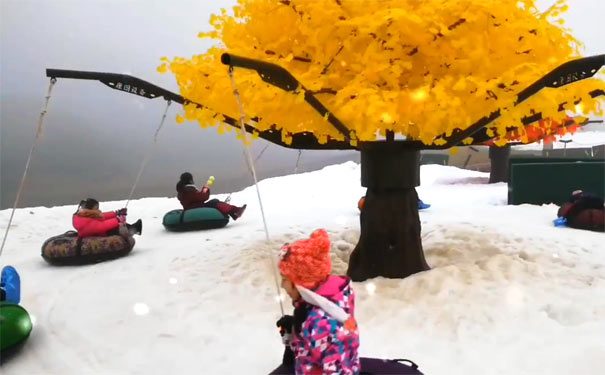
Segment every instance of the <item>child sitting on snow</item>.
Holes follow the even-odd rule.
[[[277,322],[283,337],[286,348],[282,365],[271,373],[276,375],[294,374],[298,375],[321,374],[335,374],[350,375],[359,374],[360,366],[358,354],[359,340],[358,330],[354,318],[354,295],[349,278],[344,276],[331,276],[330,240],[326,231],[322,229],[312,233],[309,239],[299,241],[281,248],[279,267],[282,278],[282,286],[292,299],[295,308],[293,316],[286,315]]]
[[[605,209],[604,200],[594,194],[577,190],[572,193],[570,200],[562,205],[558,212],[558,218],[565,218],[568,226],[573,228],[604,232],[605,230]]]

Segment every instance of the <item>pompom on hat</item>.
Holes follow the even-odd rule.
[[[295,284],[309,289],[313,289],[330,275],[332,266],[329,254],[331,245],[329,237],[327,233],[324,229],[320,229],[313,232],[308,239],[301,240],[285,246],[281,250],[278,267],[282,274]]]

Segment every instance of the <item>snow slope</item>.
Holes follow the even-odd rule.
[[[314,228],[325,227],[332,236],[334,273],[344,273],[348,256],[359,238],[357,200],[365,193],[359,182],[360,168],[351,162],[314,172],[264,180],[260,186],[272,241],[266,243],[254,186],[232,195],[233,204],[249,203],[245,215],[225,229],[177,234],[166,232],[161,225],[162,214],[179,206],[175,198],[147,198],[129,203],[130,221],[142,217],[145,229],[131,255],[114,261],[86,266],[56,267],[46,264],[39,255],[44,239],[70,229],[70,217],[76,206],[18,209],[1,263],[15,265],[22,275],[23,306],[36,318],[34,330],[24,350],[2,367],[2,374],[266,374],[281,362],[282,346],[275,323],[280,314],[269,254],[276,254],[281,244],[307,236]],[[433,207],[420,213],[426,257],[433,270],[401,280],[378,279],[355,284],[362,355],[414,359],[427,374],[573,374],[584,375],[605,374],[605,234],[553,227],[557,206],[506,206],[506,184],[487,185],[488,174],[441,166],[422,166],[419,196]],[[104,210],[120,209],[124,202],[102,203]],[[0,223],[6,225],[10,210],[0,211]]]

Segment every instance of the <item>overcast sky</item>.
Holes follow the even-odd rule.
[[[11,205],[35,131],[48,80],[45,75],[46,68],[100,71],[130,74],[174,91],[178,91],[173,75],[156,73],[160,56],[185,57],[204,52],[210,42],[197,38],[197,32],[208,29],[209,14],[236,2],[220,0],[0,0],[1,49],[0,54],[0,152],[1,204],[3,208]],[[114,91],[95,81],[59,80],[55,86],[49,108],[44,136],[34,156],[22,200],[23,205],[46,205],[74,203],[90,195],[102,200],[126,198],[141,162],[150,145],[165,106],[163,99],[150,100]],[[174,120],[179,105],[172,105],[154,155],[141,180],[136,196],[172,196],[178,174],[185,170],[191,171],[202,183],[211,173],[217,177],[216,190],[223,191],[249,185],[251,181],[243,160],[241,143],[231,135],[217,135],[215,129],[202,130],[194,123],[176,124]],[[565,17],[576,36],[586,44],[585,55],[605,53],[605,0],[570,0],[570,10]],[[270,146],[257,164],[263,176],[294,171],[298,152]],[[341,158],[357,158],[356,153],[328,152],[304,152],[301,161],[301,169],[309,168]],[[253,149],[257,153],[264,148],[265,142],[258,142]],[[539,4],[543,9],[553,1],[541,0]]]

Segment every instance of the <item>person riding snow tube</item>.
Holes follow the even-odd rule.
[[[72,219],[73,226],[78,232],[78,237],[81,238],[96,236],[100,236],[117,235],[124,231],[128,231],[131,235],[138,234],[142,234],[142,222],[140,219],[134,224],[130,224],[126,223],[127,208],[125,208],[112,212],[102,212],[99,208],[99,202],[95,199],[89,198],[81,201],[77,210]]]
[[[573,193],[569,201],[563,204],[558,211],[558,218],[555,222],[555,225],[560,226],[566,225],[572,228],[603,232],[605,232],[605,205],[603,199],[589,192],[584,192],[576,189]]]
[[[424,203],[421,199],[418,198],[418,210],[422,210],[427,209],[431,207],[431,205],[429,204]],[[358,202],[358,208],[360,212],[361,212],[365,203],[365,196],[364,196],[360,198]]]
[[[215,179],[211,177],[207,183],[200,191],[195,187],[192,175],[188,172],[184,172],[176,186],[177,196],[183,208],[182,210],[173,210],[165,214],[163,220],[163,224],[166,229],[172,231],[184,231],[221,228],[227,225],[230,217],[234,220],[239,219],[245,211],[247,204],[239,207],[214,199],[208,201],[210,194],[210,186]]]
[[[73,215],[73,225],[79,232],[71,231],[47,239],[42,246],[42,257],[49,263],[58,265],[63,264],[83,264],[99,262],[117,258],[128,254],[135,245],[134,234],[142,234],[142,221],[138,220],[134,225],[125,223],[126,209],[121,209],[115,212],[100,212],[98,201],[90,198],[81,202],[77,212]]]
[[[24,308],[18,305],[20,301],[20,277],[16,270],[10,266],[5,266],[1,273],[0,280],[0,362],[5,361],[8,357],[19,349],[25,342],[29,336],[32,330],[32,322],[30,316]]]

